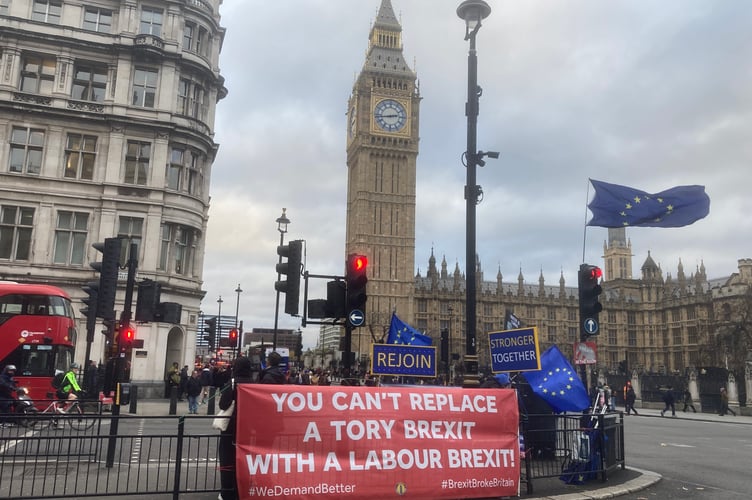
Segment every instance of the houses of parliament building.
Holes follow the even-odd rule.
[[[529,326],[537,326],[542,350],[555,343],[571,358],[573,343],[579,341],[579,311],[577,283],[567,286],[562,273],[557,282],[547,284],[542,272],[535,280],[526,280],[521,270],[515,281],[504,281],[500,269],[493,278],[487,277],[477,259],[475,276],[465,276],[457,265],[450,271],[444,258],[439,264],[432,250],[425,275],[415,272],[416,161],[419,149],[420,91],[415,73],[405,61],[402,52],[402,29],[389,0],[383,0],[369,35],[367,56],[348,101],[347,165],[348,175],[346,252],[369,255],[367,326],[354,330],[352,347],[361,360],[368,356],[373,343],[383,341],[393,311],[411,325],[431,336],[437,346],[442,331],[447,331],[453,359],[461,359],[465,345],[465,295],[467,279],[475,279],[477,292],[477,350],[480,368],[491,365],[486,333],[503,330],[504,318],[509,311]],[[717,338],[736,328],[749,303],[749,290],[752,283],[752,259],[738,260],[738,272],[723,278],[709,280],[704,264],[686,272],[680,260],[675,271],[664,273],[649,253],[636,276],[633,272],[632,249],[625,228],[609,229],[603,248],[604,291],[599,336],[590,338],[597,343],[598,370],[623,369],[664,373],[682,372],[692,366],[723,366],[731,346],[718,346]]]

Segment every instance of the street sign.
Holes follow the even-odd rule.
[[[583,323],[583,327],[585,332],[589,335],[596,335],[599,330],[599,326],[598,321],[592,318],[586,318]]]
[[[418,346],[398,344],[373,344],[372,349],[372,360],[371,373],[375,375],[429,377],[433,378],[437,376],[437,348],[433,346]]]
[[[350,323],[353,327],[357,327],[361,326],[364,322],[365,316],[362,311],[358,309],[354,309],[349,313],[348,319]]]
[[[515,371],[531,371],[540,369],[540,362],[537,327],[526,328],[489,333],[489,342],[492,366],[490,371],[497,373]]]

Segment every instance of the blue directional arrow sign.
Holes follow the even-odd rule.
[[[365,316],[362,311],[358,309],[354,309],[349,313],[348,319],[350,323],[353,327],[357,327],[361,326],[364,322]]]
[[[599,328],[599,324],[595,319],[591,318],[586,318],[583,323],[584,331],[589,335],[597,335]]]

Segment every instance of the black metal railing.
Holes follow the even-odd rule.
[[[0,427],[0,498],[34,499],[150,495],[170,494],[176,499],[188,495],[221,491],[217,458],[218,432],[211,428],[211,416],[169,417],[85,415],[94,422],[91,426],[71,425],[82,418],[78,415],[64,415],[54,416],[43,414],[24,417],[23,424]],[[117,435],[111,435],[113,418],[118,418]]]
[[[539,479],[557,477],[563,481],[576,483],[598,478],[602,481],[606,481],[609,473],[617,468],[625,468],[623,414],[620,412],[595,415],[552,414],[540,415],[527,415],[523,427],[523,433],[525,448],[525,459],[522,465],[521,482],[526,484],[528,494],[532,494],[535,480]]]

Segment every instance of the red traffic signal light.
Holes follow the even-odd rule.
[[[234,328],[229,331],[229,337],[230,347],[237,347],[238,337],[238,329]]]
[[[123,345],[127,346],[132,345],[135,338],[135,328],[131,325],[126,325],[123,329],[121,336]]]
[[[363,255],[352,255],[349,263],[351,268],[350,270],[357,273],[360,272],[365,272],[367,267],[368,261],[367,257]]]

